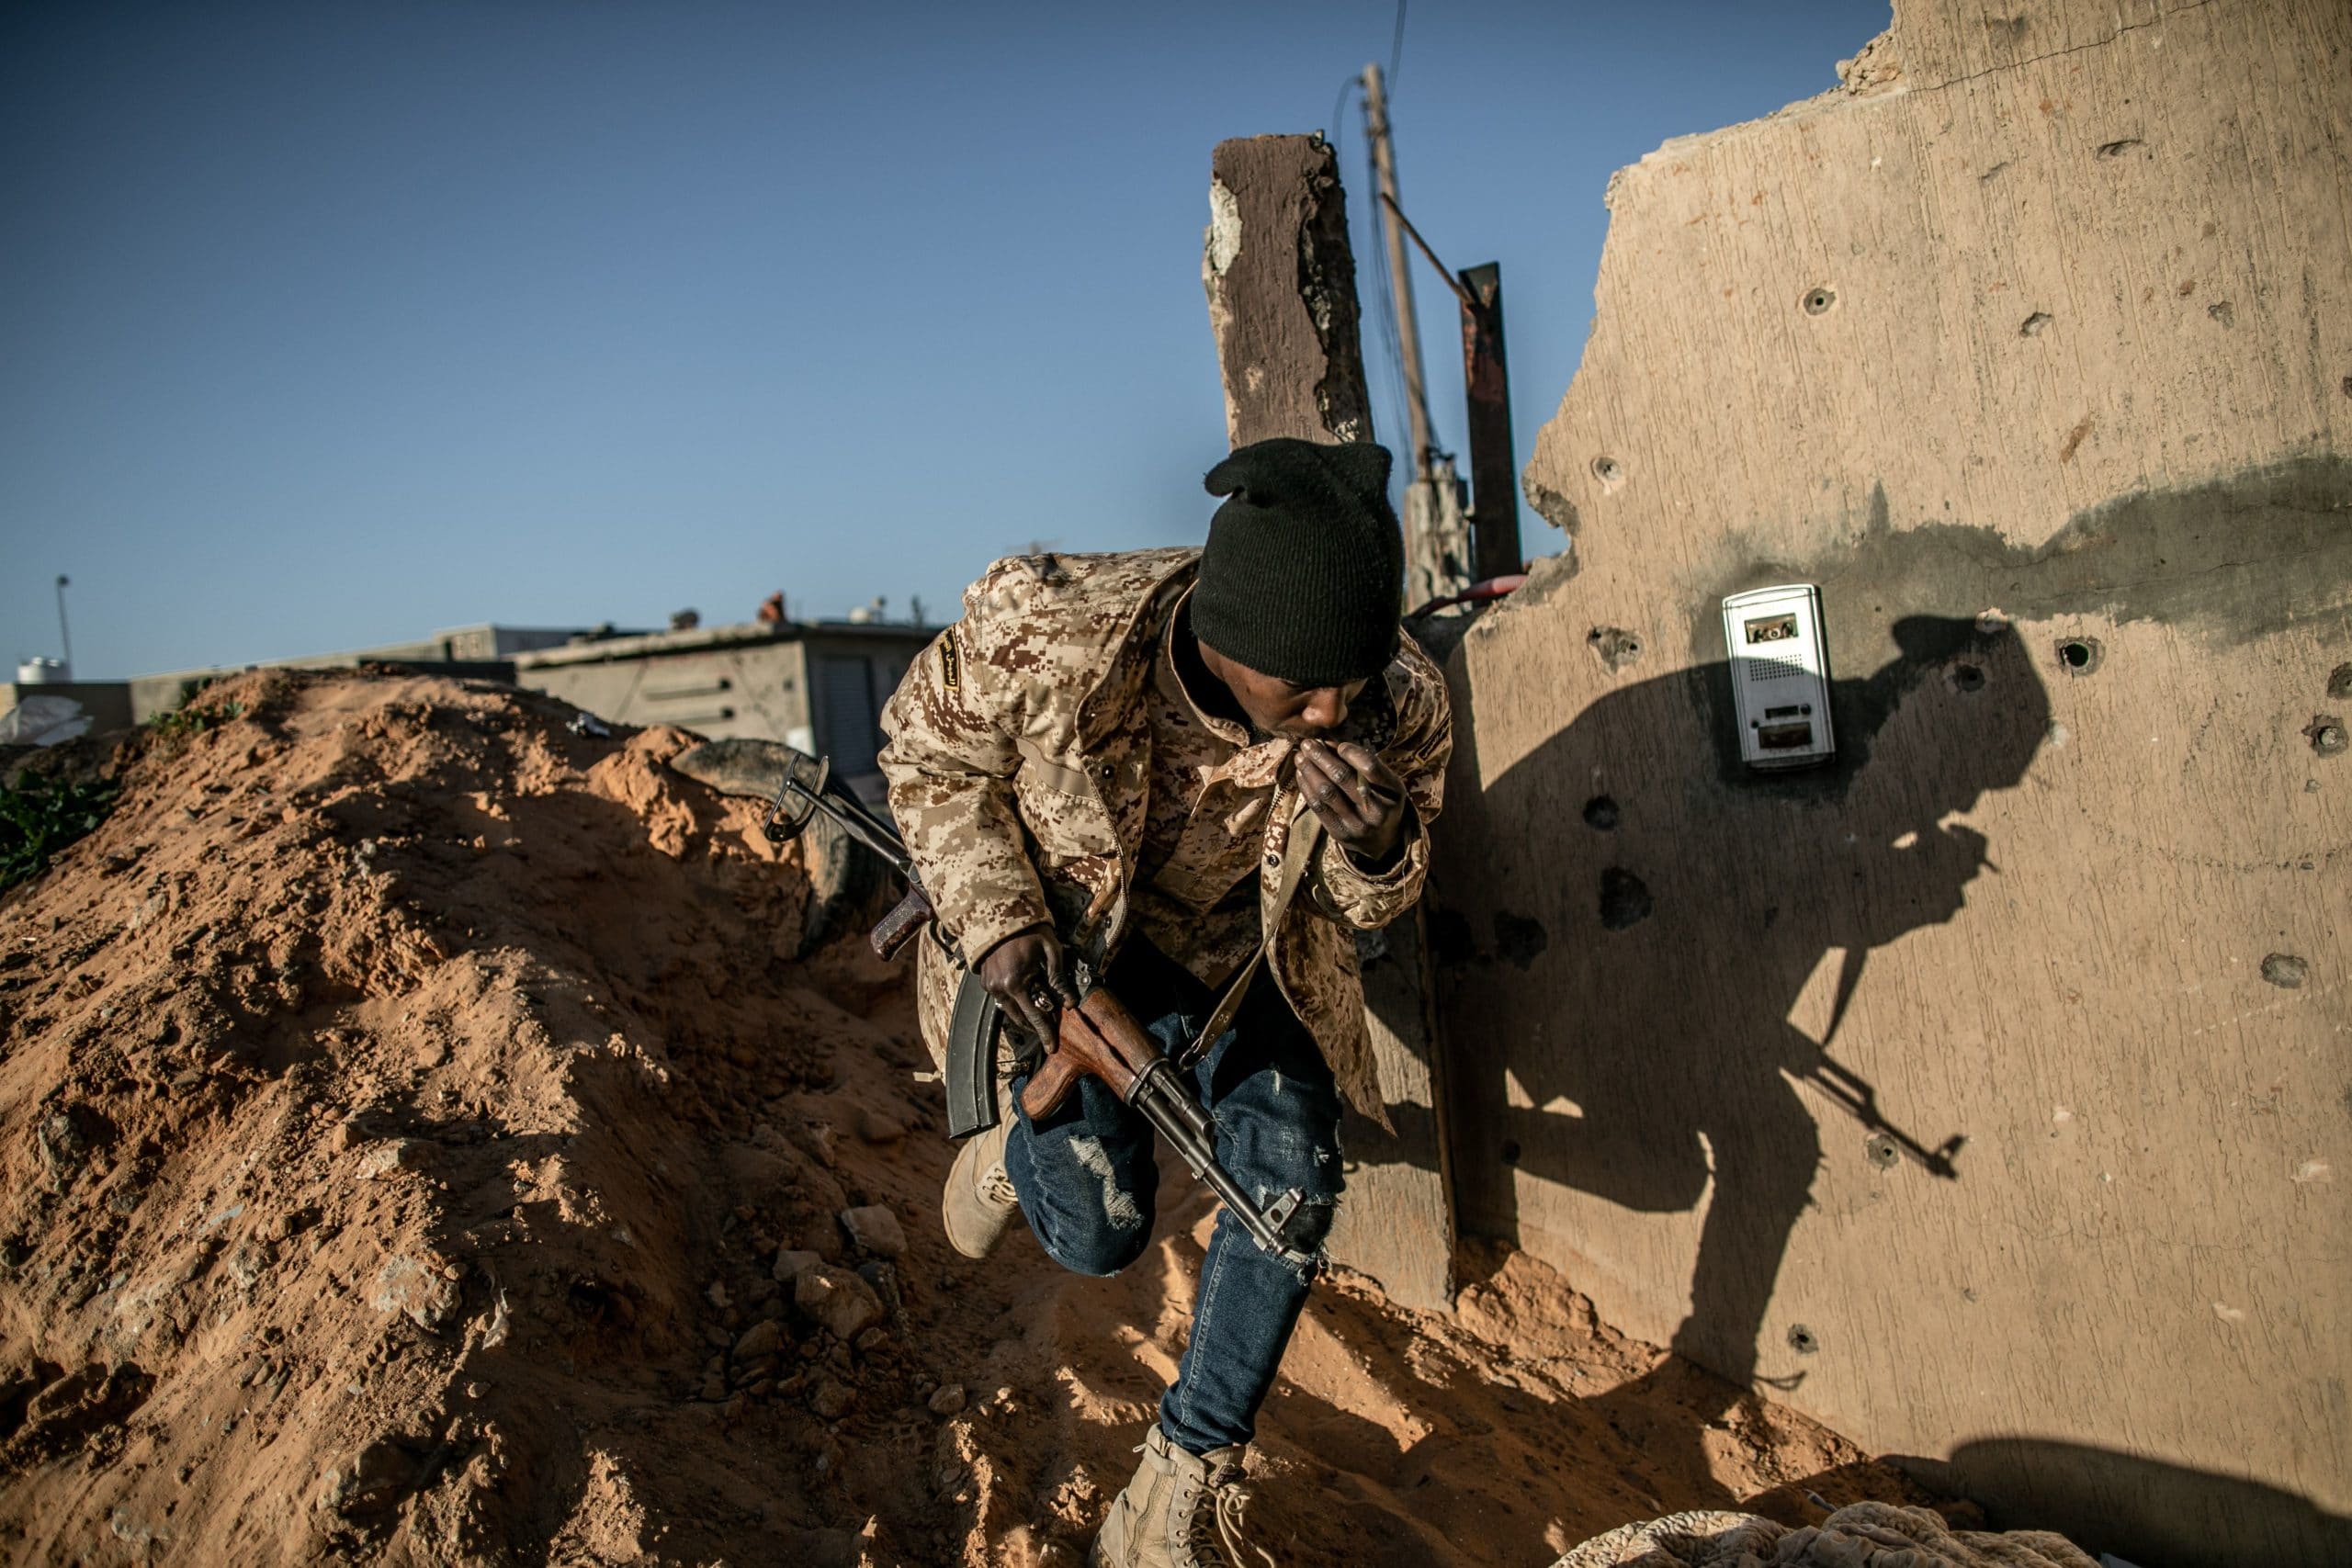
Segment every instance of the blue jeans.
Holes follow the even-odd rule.
[[[1190,1086],[1212,1116],[1216,1156],[1239,1187],[1262,1204],[1295,1186],[1305,1199],[1287,1233],[1295,1247],[1313,1255],[1327,1236],[1342,1184],[1339,1142],[1340,1102],[1331,1073],[1311,1034],[1295,1017],[1270,974],[1261,967],[1230,1026],[1189,1074]],[[1072,1271],[1106,1278],[1138,1259],[1150,1242],[1159,1178],[1153,1129],[1098,1080],[1090,1077],[1051,1115],[1034,1122],[1019,1111],[1006,1148],[1006,1166],[1029,1224],[1048,1255]],[[1172,1442],[1195,1454],[1249,1440],[1309,1289],[1299,1270],[1261,1251],[1229,1213],[1220,1210],[1203,1269],[1188,1348],[1160,1407],[1160,1424]],[[1172,1057],[1189,1043],[1214,1007],[1215,994],[1191,975],[1138,940],[1121,951],[1106,983]]]

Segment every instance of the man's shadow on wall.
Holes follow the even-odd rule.
[[[1903,1085],[1875,1085],[1839,1067],[1849,1056],[1834,1023],[1825,1044],[1790,1021],[1793,1005],[1832,951],[1842,953],[1832,1014],[1841,1013],[1870,951],[1962,915],[1973,885],[1993,869],[1984,837],[1943,819],[2018,783],[2049,728],[2049,695],[2013,628],[1917,615],[1894,626],[1898,656],[1866,676],[1833,682],[1838,758],[1807,773],[1759,775],[1739,762],[1729,665],[1721,662],[1613,690],[1497,780],[1472,807],[1486,843],[1526,842],[1546,865],[1573,867],[1549,909],[1518,914],[1482,896],[1486,930],[1447,906],[1444,859],[1431,929],[1441,1012],[1456,1030],[1499,1021],[1479,997],[1512,986],[1547,947],[1576,976],[1545,991],[1565,1000],[1531,1037],[1451,1056],[1450,1118],[1464,1229],[1522,1243],[1519,1172],[1648,1213],[1690,1211],[1712,1190],[1675,1350],[1744,1387],[1758,1378],[1792,1387],[1815,1345],[1802,1325],[1781,1325],[1767,1344],[1767,1314],[1788,1238],[1810,1195],[1825,1137],[1796,1082],[1808,1079],[1853,1103],[1882,1098],[1892,1134],[1844,1115],[1829,1132],[1836,1158],[1869,1159],[1893,1179],[1966,1179],[1948,1137],[1965,1129],[1905,1127]],[[1655,1258],[1602,1258],[1597,1266],[1634,1275]],[[1596,1238],[1566,1235],[1564,1242],[1590,1258]]]

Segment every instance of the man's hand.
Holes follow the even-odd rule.
[[[976,969],[980,982],[1008,1017],[1028,1032],[1049,1052],[1057,1044],[1060,1007],[1078,1004],[1060,942],[1049,929],[1036,926],[1001,941],[983,956]]]
[[[1372,751],[1360,744],[1306,739],[1297,748],[1297,776],[1306,799],[1332,837],[1361,862],[1383,868],[1396,852],[1406,817],[1403,782]]]

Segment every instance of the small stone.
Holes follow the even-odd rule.
[[[763,1320],[746,1330],[733,1347],[732,1359],[739,1363],[748,1362],[763,1356],[776,1354],[784,1348],[786,1337],[780,1323],[771,1320]]]
[[[888,1206],[876,1204],[845,1210],[840,1216],[841,1224],[853,1243],[866,1252],[884,1258],[898,1258],[907,1250],[906,1237],[897,1216]]]
[[[722,1281],[714,1279],[707,1287],[705,1293],[707,1299],[713,1307],[724,1310],[731,1304],[730,1298]]]
[[[795,1305],[801,1313],[843,1340],[854,1339],[860,1332],[880,1321],[885,1314],[882,1303],[870,1286],[854,1272],[820,1263],[801,1271],[795,1279]]]
[[[854,1344],[857,1350],[869,1353],[885,1344],[888,1337],[888,1330],[878,1325],[864,1331],[855,1337]]]
[[[855,1404],[854,1390],[837,1379],[828,1378],[820,1382],[810,1398],[810,1408],[816,1414],[828,1420],[835,1419],[848,1413]]]
[[[866,1144],[880,1145],[895,1143],[906,1138],[908,1129],[903,1122],[887,1112],[866,1110],[861,1113],[858,1124],[858,1134]]]
[[[359,1169],[360,1179],[372,1180],[382,1179],[401,1170],[415,1168],[420,1159],[420,1145],[416,1140],[397,1139],[388,1141],[370,1150],[362,1158]]]
[[[730,1381],[737,1388],[763,1381],[772,1381],[783,1359],[780,1354],[769,1353],[737,1364]]]
[[[930,1412],[940,1416],[952,1416],[963,1411],[967,1404],[967,1394],[961,1384],[946,1384],[935,1391],[927,1402]]]
[[[428,1266],[407,1257],[394,1257],[378,1270],[368,1303],[381,1313],[400,1312],[427,1332],[437,1332],[458,1314],[462,1295],[436,1267]]]
[[[789,1282],[796,1279],[804,1269],[822,1262],[820,1255],[813,1251],[792,1249],[778,1252],[772,1270],[773,1278],[779,1282]]]

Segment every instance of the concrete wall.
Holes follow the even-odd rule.
[[[60,696],[77,702],[92,720],[95,733],[127,728],[132,723],[130,686],[126,682],[72,682],[33,683],[0,682],[0,716],[13,710],[24,697]]]
[[[1766,120],[1672,143],[1620,175],[1584,364],[1525,474],[1529,498],[1575,545],[1470,634],[1453,662],[1459,740],[1433,912],[1462,1221],[1557,1262],[1613,1322],[1763,1385],[1879,1450],[1917,1456],[2018,1523],[2041,1523],[2149,1564],[2352,1562],[2352,14],[2337,0],[2020,0],[1998,6],[1918,0],[1846,72],[1847,88]],[[1735,756],[1717,602],[1735,590],[1794,580],[1822,586],[1830,629],[1839,761],[1796,780],[1745,776]],[[1945,1173],[1848,1111],[1871,1100],[1927,1156],[1961,1143]]]
[[[805,649],[797,640],[763,637],[757,639],[674,651],[613,658],[594,656],[595,646],[518,659],[517,684],[550,694],[612,722],[636,725],[673,724],[714,739],[741,736],[779,739],[809,725]]]
[[[884,624],[746,625],[637,636],[515,656],[515,683],[558,696],[609,721],[635,725],[673,724],[711,739],[771,739],[832,757],[836,772],[850,781],[876,781],[879,707],[937,628]]]

